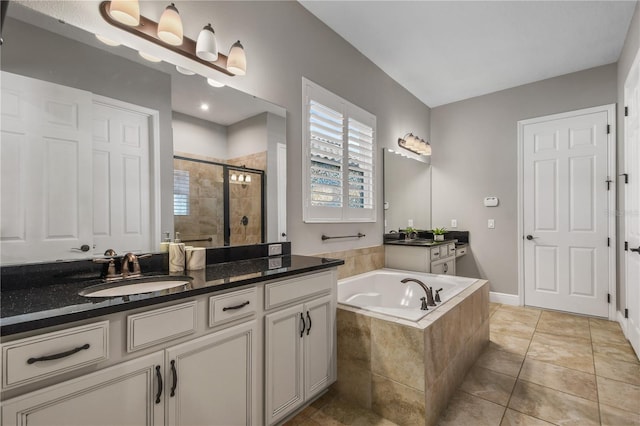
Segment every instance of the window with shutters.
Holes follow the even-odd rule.
[[[187,216],[190,214],[189,193],[189,171],[185,170],[174,170],[174,216]]]
[[[304,222],[375,222],[376,216],[375,189],[375,139],[376,117],[310,81],[303,78],[304,130],[303,168],[304,186],[303,191]]]

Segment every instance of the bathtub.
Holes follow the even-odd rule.
[[[412,321],[418,321],[477,281],[476,279],[462,277],[389,269],[385,268],[350,277],[338,281],[338,303]],[[415,282],[401,283],[403,278],[413,278],[421,281],[433,290],[435,298],[435,290],[442,288],[440,295],[442,302],[426,311],[421,310],[421,298],[426,296],[424,290]]]

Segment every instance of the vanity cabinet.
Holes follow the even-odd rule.
[[[54,425],[77,426],[96,425],[122,426],[131,425],[162,426],[165,422],[164,390],[162,386],[164,359],[162,352],[157,352],[115,366],[46,388],[3,402],[2,411],[2,426],[49,426]]]
[[[385,266],[389,268],[438,274],[455,275],[455,260],[456,252],[454,243],[447,243],[429,247],[422,246],[400,245],[385,244]]]
[[[269,313],[265,317],[265,424],[273,424],[281,420],[325,389],[336,379],[335,352],[336,333],[335,318],[335,293],[314,297],[307,301]],[[331,275],[307,278],[313,280],[321,279],[327,285],[331,285]],[[305,297],[299,294],[293,297]],[[309,290],[314,288],[308,285]]]

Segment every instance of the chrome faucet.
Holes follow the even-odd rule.
[[[422,287],[426,294],[426,300],[425,297],[419,299],[422,301],[421,310],[428,310],[428,306],[437,306],[434,301],[432,288],[429,287],[419,280],[412,278],[406,278],[401,280],[402,283],[413,282],[417,283]]]

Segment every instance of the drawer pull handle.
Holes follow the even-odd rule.
[[[245,302],[238,305],[227,307],[225,307],[221,310],[225,311],[230,310],[235,310],[240,309],[250,304],[250,300]]]
[[[306,331],[306,333],[308,336],[311,329],[312,323],[312,322],[309,311],[307,311],[308,327]]]
[[[163,389],[163,383],[162,376],[160,370],[161,368],[158,364],[155,368],[157,380],[158,380],[158,392],[156,395],[155,403],[158,404],[161,402],[161,397]]]
[[[87,343],[82,346],[63,352],[51,355],[48,355],[40,357],[32,357],[27,360],[27,364],[32,364],[41,361],[47,361],[59,359],[70,356],[74,354],[83,350],[86,350],[90,348],[90,344]]]
[[[175,392],[177,385],[178,380],[177,375],[177,371],[175,365],[175,360],[172,360],[170,364],[171,364],[171,369],[173,377],[173,382],[170,394],[171,397],[175,396]]]
[[[304,318],[303,313],[300,313],[301,327],[300,334],[300,338],[302,338],[304,334],[306,328],[306,324]]]

